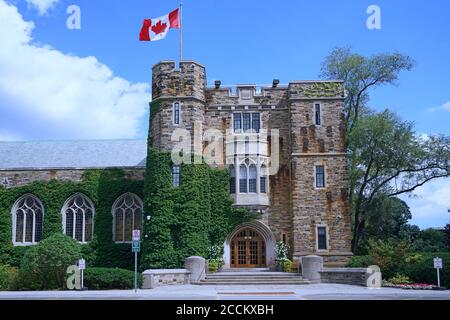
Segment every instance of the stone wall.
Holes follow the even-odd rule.
[[[330,283],[341,284],[356,285],[367,286],[367,280],[371,274],[367,272],[367,268],[324,268],[320,271],[319,271],[322,284],[323,283]]]
[[[160,286],[175,285],[184,285],[190,283],[190,272],[185,269],[157,269],[153,270],[145,270],[143,273],[143,284],[142,289],[153,289]]]
[[[153,67],[153,100],[152,107],[156,108],[151,120],[151,144],[162,151],[171,151],[174,144],[171,140],[172,132],[179,127],[192,132],[195,121],[202,124],[203,130],[216,129],[226,136],[227,130],[232,130],[232,112],[259,112],[261,116],[261,128],[270,133],[271,129],[279,130],[279,137],[276,142],[274,136],[269,138],[269,151],[278,144],[280,148],[279,170],[269,178],[269,206],[257,209],[261,213],[260,221],[269,226],[277,241],[285,239],[290,245],[293,256],[297,259],[305,255],[314,254],[322,256],[326,265],[344,265],[351,254],[350,249],[350,223],[348,203],[348,178],[344,131],[344,87],[341,81],[296,81],[284,86],[258,88],[254,85],[238,85],[235,89],[230,87],[206,88],[206,73],[204,67],[194,62],[182,62],[179,69],[175,69],[175,62],[162,62]],[[317,251],[316,226],[323,225],[328,228],[328,249],[324,251]],[[325,165],[327,186],[323,189],[315,189],[314,167],[318,164]],[[176,101],[182,102],[181,123],[177,126],[173,125],[172,105]],[[315,126],[314,103],[321,103],[321,124]],[[226,143],[222,153],[226,154]]]
[[[176,68],[175,62],[159,62],[153,67],[152,80],[152,97],[150,127],[150,144],[155,148],[161,151],[171,152],[176,142],[172,141],[172,133],[177,129],[186,129],[190,134],[192,140],[194,136],[194,123],[204,124],[205,95],[204,91],[206,84],[206,75],[205,68],[201,65],[195,62],[184,61],[180,63],[180,68]],[[180,124],[174,124],[173,117],[173,105],[176,101],[180,103]]]
[[[24,186],[32,183],[36,181],[48,181],[53,180],[80,182],[86,169],[35,169],[37,170],[30,169],[28,170],[0,170],[0,183],[8,188]],[[126,178],[134,180],[144,180],[145,168],[135,167],[137,168],[123,168]]]

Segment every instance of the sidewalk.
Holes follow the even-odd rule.
[[[198,286],[192,285],[160,287],[152,290],[140,290],[136,293],[132,290],[90,291],[55,291],[33,292],[0,292],[0,300],[231,300],[357,300],[450,300],[450,291],[414,290],[407,290],[387,288],[373,289],[357,286],[333,284],[312,284],[310,285],[279,285],[275,286],[255,285],[245,285]]]

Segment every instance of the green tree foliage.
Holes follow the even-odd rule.
[[[419,232],[413,241],[412,244],[413,249],[417,252],[439,252],[446,251],[447,247],[445,243],[445,233],[441,230],[434,229],[432,228],[428,228]]]
[[[426,139],[420,139],[416,137],[412,123],[404,122],[391,112],[387,111],[377,114],[371,111],[368,104],[370,91],[383,85],[396,85],[401,72],[413,69],[414,63],[412,58],[398,53],[374,55],[370,57],[365,57],[353,52],[350,47],[335,48],[323,61],[321,71],[321,77],[327,79],[343,79],[346,88],[345,109],[345,123],[349,160],[350,188],[350,199],[352,218],[352,229],[353,233],[352,248],[354,252],[359,248],[359,244],[374,208],[383,209],[384,203],[383,199],[414,191],[418,187],[433,179],[449,176],[450,138],[442,136],[431,136]]]
[[[427,182],[440,177],[448,177],[450,172],[450,137],[438,136],[431,136],[425,139],[416,136],[411,123],[402,121],[394,114],[386,110],[382,113],[369,115],[360,119],[348,137],[349,148],[352,153],[352,161],[350,171],[350,186],[353,192],[351,199],[353,222],[353,236],[352,247],[355,252],[370,217],[367,213],[385,198],[393,197],[413,191]]]
[[[120,289],[125,290],[134,288],[134,272],[129,270],[116,268],[89,268],[89,267],[85,270],[84,277],[84,285],[91,290],[105,290]],[[138,287],[142,287],[142,274],[138,274]]]
[[[403,201],[395,197],[389,198],[377,198],[371,203],[366,212],[367,220],[366,227],[362,236],[362,240],[366,240],[371,238],[378,239],[385,239],[390,237],[395,238],[401,238],[405,237],[404,231],[408,224],[408,222],[412,217],[411,213],[407,204]]]
[[[450,223],[448,223],[444,228],[444,235],[445,233],[444,241],[448,251],[450,251]],[[450,213],[450,208],[449,211]]]
[[[351,47],[337,47],[326,57],[322,64],[320,76],[325,79],[339,79],[344,81],[346,90],[345,112],[346,114],[346,132],[350,133],[361,115],[361,112],[368,107],[369,95],[369,90],[385,85],[396,85],[401,71],[412,69],[415,63],[411,57],[403,55],[399,53],[381,54],[377,54],[370,57],[365,57],[352,51]]]
[[[64,289],[66,284],[66,271],[69,266],[76,264],[78,260],[82,257],[81,252],[81,246],[78,242],[67,236],[57,233],[43,240],[37,245],[28,250],[23,257],[19,273],[22,287],[32,289],[46,290],[51,289]]]
[[[141,263],[141,269],[154,268],[176,268],[182,266],[186,257],[196,255],[206,257],[211,246],[216,245],[222,245],[227,235],[236,225],[254,218],[254,216],[246,210],[233,208],[233,201],[229,194],[229,176],[226,171],[212,168],[205,164],[183,164],[181,168],[180,187],[172,187],[172,163],[170,154],[161,152],[149,147],[148,162],[145,184],[145,211],[151,219],[146,219],[144,231],[145,235]]]

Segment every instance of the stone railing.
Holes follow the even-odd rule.
[[[182,285],[190,283],[190,272],[186,269],[151,269],[143,271],[143,289],[152,289],[160,286],[173,285]]]
[[[328,283],[343,284],[356,285],[367,286],[368,279],[371,274],[372,273],[368,273],[368,268],[324,268],[320,271],[319,271],[322,284],[323,283]]]
[[[143,271],[143,289],[153,289],[160,286],[175,285],[181,285],[198,283],[205,278],[205,270],[206,262],[204,258],[196,256],[186,258],[185,263],[185,269],[151,269]]]

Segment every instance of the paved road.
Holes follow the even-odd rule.
[[[373,289],[357,286],[330,284],[312,284],[310,285],[278,285],[274,286],[258,285],[241,286],[233,285],[201,286],[190,285],[161,287],[151,290],[140,290],[136,293],[132,290],[88,291],[77,292],[69,291],[23,292],[0,292],[0,300],[94,300],[220,300],[339,300],[450,300],[450,291],[406,290],[387,288]]]

